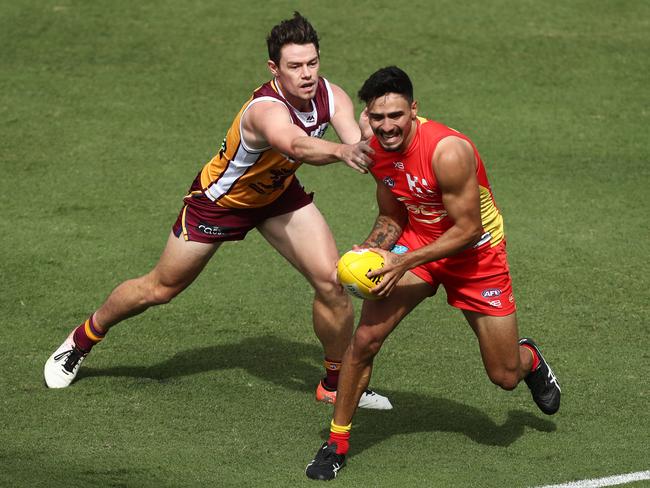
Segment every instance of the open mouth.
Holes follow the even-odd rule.
[[[386,143],[389,144],[397,142],[399,139],[399,134],[396,133],[392,134],[385,134],[385,133],[381,135],[381,139]]]

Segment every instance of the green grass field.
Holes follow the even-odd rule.
[[[524,385],[509,394],[492,385],[484,373],[474,335],[441,295],[416,310],[389,339],[376,361],[373,388],[390,396],[396,409],[389,412],[360,411],[355,419],[348,465],[334,484],[347,487],[529,487],[649,470],[650,428],[648,371],[649,315],[648,270],[649,243],[650,3],[641,1],[395,2],[290,2],[152,1],[6,0],[0,3],[0,341],[5,357],[0,376],[0,487],[94,487],[315,486],[302,472],[326,434],[332,409],[313,401],[313,390],[321,374],[321,349],[311,329],[311,289],[255,232],[242,242],[223,246],[198,281],[175,301],[118,326],[89,357],[72,388],[48,391],[42,381],[42,365],[71,329],[95,309],[118,282],[148,271],[156,262],[186,191],[200,166],[215,153],[234,114],[256,86],[267,80],[265,37],[271,26],[298,9],[314,23],[321,37],[322,74],[353,94],[376,68],[396,63],[412,76],[421,113],[467,133],[480,149],[505,220],[521,333],[539,340],[563,385],[563,405],[557,416],[546,417],[535,408]],[[331,224],[341,252],[365,238],[375,217],[373,182],[339,164],[323,168],[303,167],[298,174]]]

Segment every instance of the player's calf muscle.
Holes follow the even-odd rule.
[[[510,373],[504,373],[494,377],[490,376],[491,381],[502,389],[510,391],[515,389],[519,382],[519,378],[517,374],[508,372]]]

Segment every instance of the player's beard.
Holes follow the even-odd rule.
[[[381,131],[377,136],[377,140],[383,149],[388,152],[398,152],[401,150],[404,140],[403,136],[399,141],[400,142],[396,144],[384,145],[384,138],[386,134]],[[403,135],[401,131],[396,131],[394,136],[398,137]]]

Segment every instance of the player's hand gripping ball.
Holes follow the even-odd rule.
[[[349,251],[342,256],[338,262],[337,271],[339,281],[344,288],[353,296],[363,299],[375,300],[381,297],[371,294],[369,289],[373,288],[381,282],[383,275],[376,276],[371,279],[366,276],[367,272],[383,267],[384,261],[382,256],[372,251],[365,249]]]

